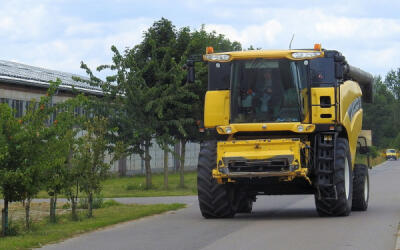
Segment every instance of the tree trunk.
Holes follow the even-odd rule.
[[[145,162],[146,180],[146,189],[150,189],[152,186],[152,176],[150,162],[151,159],[149,149],[150,151],[150,141],[146,141],[145,144]]]
[[[7,235],[8,233],[8,205],[9,203],[7,198],[4,198],[4,208],[2,210],[2,235],[3,237]]]
[[[180,168],[180,143],[179,141],[175,143],[174,148],[173,161],[174,159],[174,173],[178,173],[177,172]]]
[[[122,156],[124,157],[120,157],[122,158],[118,160],[118,165],[119,175],[122,176],[126,176],[127,166],[126,167],[127,163],[127,158],[126,156]]]
[[[77,211],[76,212],[77,206],[77,199],[74,197],[72,197],[71,202],[71,210],[72,220],[76,221],[78,220]]]
[[[180,182],[179,186],[180,188],[184,188],[185,187],[184,182],[184,168],[185,160],[186,144],[186,140],[182,139],[181,141],[181,145],[180,162]]]
[[[93,212],[93,195],[94,194],[90,193],[88,195],[88,218],[91,218],[93,215],[92,210]]]
[[[26,229],[30,229],[30,212],[31,198],[27,198],[25,205],[25,217]]]
[[[166,149],[164,149],[164,188],[167,189],[168,189],[168,150]]]
[[[57,199],[57,195],[55,195],[50,198],[50,222],[52,223],[56,223],[56,207]]]
[[[79,183],[77,179],[76,181],[76,191],[75,189],[76,193],[74,194],[72,194],[71,200],[72,216],[72,220],[77,221],[78,219],[77,210],[76,212],[77,206],[78,197],[79,187]]]

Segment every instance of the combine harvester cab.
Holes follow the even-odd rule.
[[[317,212],[322,216],[348,216],[352,210],[366,210],[368,205],[369,191],[368,167],[354,163],[362,122],[362,102],[372,102],[372,90],[373,78],[370,74],[348,64],[342,54],[338,51],[322,49],[318,43],[313,49],[299,50],[264,51],[260,50],[250,51],[214,53],[212,48],[207,48],[207,54],[203,56],[203,61],[207,62],[209,67],[208,90],[205,97],[204,114],[204,126],[211,138],[201,144],[198,165],[198,194],[201,213],[206,218],[218,218],[233,217],[236,213],[250,212],[257,195],[314,194]],[[194,60],[188,60],[188,82],[194,81]],[[365,147],[358,152],[369,152]]]

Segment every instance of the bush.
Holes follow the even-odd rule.
[[[104,201],[103,197],[97,196],[98,197],[93,197],[92,208],[95,209],[101,208],[103,205]],[[88,198],[84,197],[86,198],[80,198],[79,201],[78,208],[81,209],[88,209],[89,205],[88,202]]]
[[[368,149],[370,149],[370,155],[372,158],[376,158],[379,154],[379,153],[376,147],[374,146],[372,146]]]
[[[105,208],[113,206],[117,206],[122,205],[122,204],[112,199],[111,199],[104,201],[102,207],[103,208]]]

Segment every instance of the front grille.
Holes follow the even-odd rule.
[[[263,172],[284,171],[288,171],[290,167],[287,159],[276,159],[272,160],[266,160],[244,161],[234,161],[229,163],[228,166],[230,172]]]

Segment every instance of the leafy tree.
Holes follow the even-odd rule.
[[[374,91],[374,104],[363,104],[364,113],[363,122],[363,129],[372,129],[373,144],[379,148],[398,147],[398,140],[397,138],[400,131],[400,102],[398,94],[400,81],[400,69],[389,71],[385,78],[384,82],[380,76],[375,78]],[[386,122],[377,122],[377,118],[380,120]]]
[[[89,84],[101,86],[105,92],[105,97],[102,101],[107,102],[107,106],[102,104],[108,116],[110,126],[117,128],[117,132],[112,134],[109,139],[111,144],[119,145],[119,153],[127,155],[134,153],[139,154],[141,158],[145,161],[146,175],[146,187],[148,190],[151,186],[150,151],[151,141],[156,132],[157,124],[157,113],[149,103],[161,94],[159,89],[152,84],[148,85],[142,76],[142,72],[148,69],[140,68],[134,58],[134,53],[137,48],[125,50],[124,54],[120,54],[116,47],[112,46],[113,55],[113,65],[100,65],[97,70],[109,69],[114,70],[115,74],[107,77],[105,82],[94,76],[93,72],[83,63],[80,66],[86,70],[90,78]]]
[[[24,172],[21,167],[22,165],[23,153],[20,144],[23,141],[21,124],[14,116],[12,109],[6,104],[0,104],[0,140],[1,144],[0,149],[0,187],[4,201],[4,207],[2,210],[2,235],[5,236],[8,234],[8,206],[10,202],[18,201],[22,199],[22,192],[23,188],[20,181],[24,176]]]
[[[183,176],[185,152],[185,146],[188,141],[199,141],[201,137],[196,128],[196,122],[202,119],[204,97],[207,86],[207,69],[206,65],[201,65],[197,71],[199,81],[193,84],[185,84],[185,77],[186,73],[182,68],[190,54],[202,54],[206,46],[214,46],[217,51],[240,50],[241,46],[236,42],[231,42],[222,35],[218,35],[214,32],[209,33],[204,30],[204,26],[198,31],[191,32],[189,28],[185,27],[177,31],[169,20],[163,18],[154,23],[144,34],[142,43],[131,48],[126,48],[122,54],[112,45],[113,56],[111,65],[100,65],[97,70],[111,69],[114,73],[103,81],[95,76],[91,70],[82,62],[81,67],[86,70],[90,78],[90,84],[102,87],[105,92],[105,98],[101,98],[102,105],[106,111],[110,126],[118,128],[118,133],[111,133],[110,144],[123,146],[122,154],[128,155],[134,153],[139,154],[145,163],[146,175],[146,188],[151,188],[150,147],[154,139],[164,150],[169,151],[170,145],[180,140],[182,146],[180,154],[181,166],[181,186],[183,186]],[[165,153],[164,173],[167,175],[167,152]],[[167,188],[167,176],[165,177],[165,185]]]
[[[200,134],[198,130],[198,125],[199,121],[203,120],[204,100],[205,94],[207,90],[208,80],[208,69],[207,64],[201,63],[196,63],[196,79],[199,79],[193,83],[187,83],[186,86],[188,90],[192,95],[185,96],[181,102],[191,105],[180,113],[179,112],[180,119],[188,122],[183,123],[183,129],[177,130],[174,136],[180,140],[181,149],[180,150],[180,187],[184,187],[184,173],[186,145],[188,141],[199,141],[203,139],[204,135]],[[203,55],[206,47],[211,46],[213,47],[215,52],[234,51],[242,50],[241,44],[237,42],[232,42],[223,35],[215,32],[206,32],[203,25],[200,30],[191,33],[191,38],[184,53],[181,57],[180,63],[182,66],[191,55]]]
[[[50,197],[50,221],[54,223],[56,222],[56,207],[58,195],[64,191],[70,189],[71,182],[68,182],[70,172],[68,168],[68,159],[73,147],[77,142],[77,134],[80,130],[78,125],[82,123],[82,117],[75,115],[74,111],[76,107],[82,107],[87,100],[83,95],[79,95],[62,103],[57,103],[55,107],[56,117],[51,127],[53,136],[48,140],[48,148],[47,146],[48,153],[46,158],[48,162],[45,166],[44,173],[45,182],[44,183],[44,187]]]
[[[107,119],[96,116],[87,120],[83,125],[84,134],[79,139],[78,147],[75,156],[74,154],[75,163],[81,171],[83,180],[81,186],[82,191],[85,192],[88,197],[88,217],[92,217],[93,197],[95,193],[99,193],[101,190],[101,181],[105,179],[108,173],[110,166],[109,164],[104,162],[107,145],[105,137],[107,133]]]
[[[21,124],[22,130],[21,136],[24,138],[20,145],[22,152],[22,157],[21,168],[23,172],[23,177],[20,181],[23,187],[22,198],[24,199],[26,219],[26,227],[30,228],[30,207],[31,201],[43,187],[46,180],[44,174],[49,165],[53,164],[49,155],[53,155],[55,153],[49,147],[49,143],[55,135],[52,128],[52,124],[49,124],[52,115],[54,111],[54,107],[52,107],[52,98],[56,89],[61,82],[57,81],[58,82],[51,82],[48,90],[45,96],[41,97],[39,102],[32,100],[24,116],[19,120]]]
[[[395,98],[399,101],[400,101],[400,68],[396,69],[398,70],[392,70],[388,72],[385,78],[385,82],[388,87],[393,94]]]

